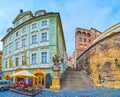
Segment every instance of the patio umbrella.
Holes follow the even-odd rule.
[[[11,75],[11,77],[26,77],[31,78],[36,77],[36,76],[29,72],[25,70],[21,70],[23,71],[16,72],[16,73]]]

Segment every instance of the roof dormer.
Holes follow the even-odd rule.
[[[46,10],[38,10],[39,11],[35,12],[35,15],[36,17],[39,16],[46,14]]]
[[[7,29],[8,34],[9,33],[14,29],[11,27]]]
[[[24,11],[21,9],[19,14],[18,15],[14,20],[13,23],[15,27],[16,27],[26,21],[34,17],[33,16],[33,15],[31,11],[22,12]]]

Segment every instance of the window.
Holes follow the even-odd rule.
[[[22,56],[22,65],[25,65],[25,56]]]
[[[43,20],[45,21],[42,21],[42,26],[46,26],[47,24],[47,20]]]
[[[26,39],[23,39],[22,42],[22,47],[25,47],[26,45]]]
[[[81,35],[81,32],[79,31],[76,33],[79,35]]]
[[[42,63],[47,63],[47,52],[42,52]]]
[[[84,36],[86,36],[86,33],[84,32],[81,34]]]
[[[46,41],[47,39],[47,33],[42,33],[42,41]]]
[[[86,42],[86,38],[85,37],[84,42]]]
[[[5,68],[7,68],[7,60],[5,63]]]
[[[79,39],[81,43],[83,39],[81,38],[79,38]]]
[[[36,35],[33,35],[32,38],[32,44],[35,44],[36,42]]]
[[[19,58],[16,58],[16,66],[20,65],[19,64]]]
[[[17,40],[16,45],[15,49],[16,47],[16,51],[19,47],[19,42]]]
[[[16,37],[18,37],[19,33],[20,32],[16,32]]]
[[[87,33],[87,36],[90,37],[91,36],[90,33]]]
[[[26,28],[25,26],[22,30],[22,33],[25,33],[26,32]]]
[[[32,25],[32,29],[35,29],[37,24],[35,23],[33,24]]]
[[[91,40],[89,38],[89,43],[91,43]]]
[[[26,17],[25,17],[22,19],[24,23],[26,21]]]
[[[9,53],[12,53],[12,45],[10,45],[9,48]]]
[[[7,55],[7,52],[8,50],[6,46],[5,51],[5,55]]]
[[[10,36],[9,41],[13,40],[12,39],[12,36]]]
[[[36,64],[36,53],[35,53],[33,54],[32,55],[32,64]]]

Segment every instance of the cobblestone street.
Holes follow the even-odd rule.
[[[95,90],[78,91],[64,91],[56,92],[52,92],[48,90],[47,91],[43,91],[35,96],[33,97],[120,97],[120,90],[114,89],[97,89]],[[0,92],[0,97],[29,97],[31,96],[27,96],[13,92],[7,91],[3,91],[5,92]]]

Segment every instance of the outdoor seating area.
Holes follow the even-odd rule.
[[[22,71],[16,72],[15,74],[11,75],[11,79],[12,78],[14,77],[16,80],[16,81],[11,83],[10,86],[10,91],[20,93],[26,95],[32,96],[37,94],[43,90],[39,87],[35,87],[33,84],[33,81],[30,83],[27,82],[26,84],[26,77],[27,79],[30,78],[32,79],[37,77],[35,76],[29,72],[24,70]]]
[[[32,96],[37,94],[43,90],[40,88],[35,87],[31,84],[27,84],[22,81],[17,82],[19,83],[11,83],[10,86],[10,91],[20,93],[26,95]]]
[[[41,92],[43,90],[39,88],[29,87],[23,88],[25,87],[16,87],[14,88],[10,88],[10,91],[19,93],[30,96],[33,96]]]

